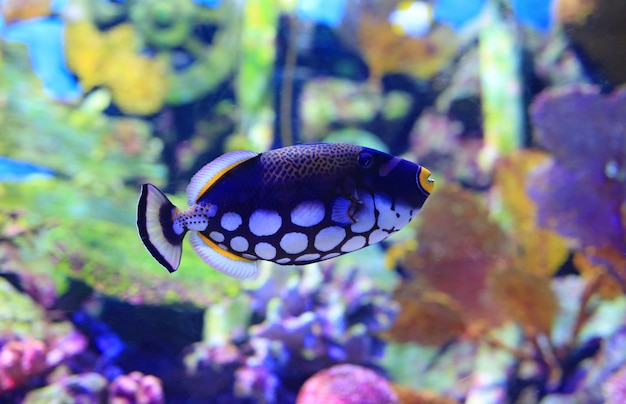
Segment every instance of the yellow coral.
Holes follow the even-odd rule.
[[[84,90],[87,91],[101,83],[101,69],[106,60],[106,37],[101,34],[91,22],[85,20],[81,21],[68,23],[65,30],[66,56],[68,66],[79,78]]]
[[[116,105],[126,113],[143,115],[157,112],[161,108],[167,89],[166,83],[163,78],[167,71],[167,66],[162,59],[149,59],[133,54],[127,53],[118,56],[116,64],[109,64],[104,75],[106,82],[111,90]]]
[[[168,70],[167,61],[163,58],[149,58],[138,53],[139,40],[135,30],[130,24],[121,24],[105,33],[101,32],[88,21],[68,24],[66,32],[68,66],[78,75],[85,90],[101,85],[110,88],[114,103],[123,111],[130,114],[148,115],[157,112],[161,107],[167,91],[167,83],[165,79]]]
[[[537,226],[537,206],[529,197],[526,192],[526,178],[531,170],[547,160],[547,156],[544,152],[528,151],[519,151],[499,160],[496,165],[494,193],[498,198],[510,221],[509,232],[512,239],[516,241],[518,252],[516,259],[518,267],[539,275],[551,276],[565,260],[568,254],[567,242],[564,238],[552,231]]]

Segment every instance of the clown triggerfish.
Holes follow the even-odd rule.
[[[281,148],[258,154],[250,151],[236,151],[225,154],[205,166],[193,176],[187,190],[189,208],[180,211],[155,185],[143,184],[139,200],[137,224],[141,239],[154,258],[172,273],[179,267],[183,238],[189,231],[192,248],[205,262],[221,272],[237,278],[251,278],[257,275],[257,260],[267,260],[283,265],[301,265],[325,260],[380,242],[409,223],[421,208],[434,187],[429,170],[416,164],[373,149],[347,144],[326,144],[322,143]]]

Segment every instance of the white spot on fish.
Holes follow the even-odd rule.
[[[297,262],[304,262],[318,260],[316,259],[320,258],[320,254],[314,253],[309,253],[311,254],[306,254],[299,257],[294,260]]]
[[[298,232],[293,232],[285,234],[281,239],[280,244],[282,249],[286,252],[290,254],[297,254],[303,251],[307,248],[308,244],[308,239],[306,235],[302,233]]]
[[[389,236],[389,233],[381,229],[376,229],[371,233],[369,237],[368,244],[371,245],[379,242],[383,240]]]
[[[320,261],[330,259],[338,256],[342,254],[339,253],[330,253],[320,258]]]
[[[221,227],[229,231],[233,231],[237,229],[241,225],[242,219],[240,215],[234,212],[227,212],[222,216],[221,221]]]
[[[222,248],[224,250],[228,251],[229,249],[225,244],[221,243],[217,245],[219,246],[218,247]]]
[[[215,231],[212,231],[209,235],[210,238],[214,241],[219,243],[224,241],[225,238],[223,234],[219,232]]]
[[[245,253],[241,255],[243,256],[242,257],[253,260],[257,260],[259,258],[256,256],[251,254]]]
[[[230,241],[230,245],[233,250],[240,252],[246,251],[248,249],[249,245],[248,241],[243,237],[241,236],[236,236]]]
[[[291,212],[291,220],[293,224],[304,227],[311,227],[321,222],[325,215],[325,210],[323,202],[312,200],[314,201],[304,201],[297,205]]]
[[[276,263],[282,265],[290,263],[292,260],[289,258],[282,258],[277,260],[276,259]]]
[[[215,205],[209,205],[208,208],[205,208],[205,213],[210,217],[214,217],[217,213],[217,206]]]
[[[268,243],[264,242],[261,242],[256,245],[254,250],[256,255],[260,258],[266,260],[271,260],[275,258],[276,254],[276,248],[272,245]]]
[[[375,212],[373,200],[371,194],[367,193],[359,193],[359,197],[361,204],[354,216],[356,223],[351,225],[351,230],[356,233],[361,233],[366,232],[370,230],[374,227],[376,220],[375,216]]]
[[[176,234],[178,235],[183,234],[184,230],[185,232],[185,227],[181,218],[176,218],[174,221],[173,225],[173,229]]]
[[[351,238],[341,247],[341,251],[345,253],[354,251],[359,249],[365,246],[366,242],[366,238],[364,236],[358,235]]]
[[[249,228],[252,233],[257,236],[267,236],[275,234],[280,228],[282,224],[282,218],[276,211],[259,209],[252,213],[249,220]]]
[[[326,252],[332,250],[344,240],[346,236],[346,232],[344,228],[336,226],[332,226],[323,229],[316,235],[314,245],[317,250]]]

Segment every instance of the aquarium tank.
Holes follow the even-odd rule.
[[[0,403],[233,404],[505,404],[626,403],[626,1],[615,0],[0,0]],[[274,237],[252,254],[245,237],[222,244],[223,234],[200,232],[221,216],[198,196],[210,193],[217,180],[229,183],[228,198],[242,197],[248,186],[267,187],[252,177],[229,175],[241,157],[296,146],[257,158],[271,160],[277,177],[287,172],[282,160],[269,159],[301,150],[325,150],[321,143],[348,150],[375,149],[385,164],[367,174],[385,177],[399,166],[431,172],[426,201],[412,220],[401,219],[394,197],[410,190],[391,174],[386,180],[346,179],[346,197],[330,198],[332,209],[317,200],[315,180],[349,157],[312,154],[313,174],[297,165],[290,177],[313,200],[255,222],[235,212],[221,217],[221,227],[273,233],[288,218],[318,234],[287,233],[287,248]],[[257,274],[246,280],[224,274],[215,256],[252,265]],[[397,219],[400,224],[384,234],[371,231],[367,240],[354,229]],[[319,249],[293,260],[276,258],[279,250]],[[179,268],[171,273],[160,264],[177,261],[177,250],[162,249],[173,243],[183,248]],[[362,168],[382,162],[377,157],[358,155]],[[323,231],[314,226],[323,218],[334,223]],[[156,216],[142,221],[142,207]],[[173,228],[173,216],[187,214]],[[178,242],[188,229],[191,239]]]

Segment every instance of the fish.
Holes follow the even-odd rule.
[[[137,229],[142,242],[154,259],[170,272],[176,271],[180,264],[183,238],[188,234],[190,243],[196,254],[206,263],[220,272],[239,279],[255,278],[258,274],[258,260],[266,260],[281,265],[303,265],[321,261],[349,253],[382,241],[408,224],[419,211],[434,188],[434,182],[428,169],[410,161],[370,148],[346,143],[316,143],[290,146],[259,153],[243,150],[226,153],[201,168],[191,179],[187,188],[188,208],[177,208],[160,189],[149,183],[142,185],[137,210]]]

